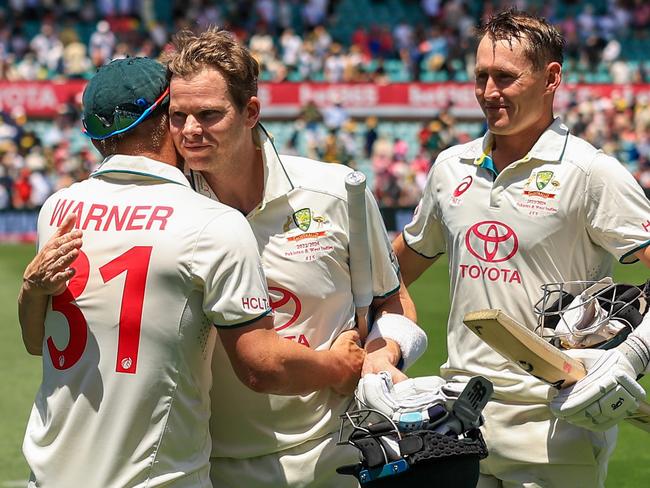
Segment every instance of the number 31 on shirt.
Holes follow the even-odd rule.
[[[144,295],[152,248],[151,246],[135,246],[99,268],[99,272],[105,284],[123,273],[126,273],[120,308],[116,365],[116,373],[136,374]],[[78,362],[86,347],[88,332],[88,325],[82,310],[75,304],[75,300],[81,296],[89,280],[90,264],[88,257],[82,250],[74,263],[75,273],[64,292],[52,298],[52,309],[64,315],[69,326],[69,341],[64,349],[59,350],[50,336],[47,340],[48,351],[54,367],[60,370],[68,369]]]

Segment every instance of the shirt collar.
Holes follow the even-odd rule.
[[[107,157],[98,168],[89,177],[97,177],[105,175],[116,178],[132,180],[143,179],[157,179],[189,187],[190,185],[183,173],[177,167],[142,156],[136,156],[118,154]]]
[[[560,163],[563,157],[569,134],[569,129],[562,121],[560,117],[556,117],[551,125],[545,130],[531,149],[520,161],[526,162],[532,159],[553,163]],[[493,134],[488,131],[483,137],[469,143],[465,151],[461,154],[460,159],[465,162],[474,164],[478,166],[485,166],[489,163],[488,159],[492,149],[493,138]]]
[[[268,203],[289,193],[294,187],[285,169],[275,148],[271,134],[260,124],[256,128],[253,132],[254,141],[257,147],[261,151],[264,176],[264,188],[261,203],[248,215],[250,216],[263,210]],[[209,186],[200,172],[189,172],[188,178],[193,181],[195,190],[200,193],[213,199],[218,201],[218,198]]]
[[[295,187],[283,165],[279,155],[274,145],[272,135],[259,123],[256,132],[254,133],[255,141],[262,152],[262,158],[264,170],[264,189],[262,201],[257,211],[263,210],[266,204],[289,193]]]

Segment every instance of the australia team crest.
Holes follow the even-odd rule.
[[[293,220],[295,224],[301,231],[305,232],[309,229],[312,220],[312,216],[311,209],[307,208],[303,208],[293,213]]]

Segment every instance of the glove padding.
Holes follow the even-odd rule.
[[[573,349],[564,352],[584,362],[588,375],[573,385],[560,391],[551,403],[551,410],[555,416],[577,426],[593,431],[602,432],[614,426],[625,417],[636,412],[640,401],[645,399],[645,391],[635,380],[636,374],[633,367],[627,358],[617,350]]]
[[[443,403],[446,399],[440,392],[440,388],[445,384],[445,380],[436,376],[413,378],[394,384],[389,373],[384,370],[376,374],[366,374],[360,380],[355,393],[360,408],[373,408],[390,417],[395,413],[400,413],[417,411],[436,402]]]
[[[393,384],[390,373],[383,371],[377,374],[368,374],[363,376],[359,383],[355,395],[360,409],[370,408],[378,411],[392,419],[401,431],[411,431],[441,425],[457,417],[450,415],[456,400],[463,391],[466,383],[446,382],[442,377],[434,376],[412,378]]]

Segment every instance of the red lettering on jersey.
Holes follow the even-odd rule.
[[[146,213],[142,213],[152,207],[150,206],[135,206],[132,212],[127,225],[126,230],[142,230],[144,227],[143,223],[138,225],[134,223],[137,220],[142,220],[146,218]]]
[[[62,200],[57,200],[56,204],[50,220],[50,225],[54,225],[59,226],[61,225],[63,219],[67,214],[74,201],[69,202],[64,199]],[[56,219],[56,224],[54,223]]]
[[[268,301],[266,297],[242,297],[242,305],[244,309],[260,310],[264,311],[268,309],[269,305]]]
[[[102,223],[102,219],[107,212],[109,208],[105,205],[97,204],[92,204],[89,210],[85,221],[82,227],[82,230],[86,230],[88,227],[90,221],[95,221],[96,223],[94,230],[98,231],[100,228]]]
[[[107,231],[111,225],[112,221],[115,221],[115,230],[122,231],[123,227],[132,206],[127,206],[124,211],[120,217],[120,208],[116,206],[112,206],[109,212],[109,214],[103,229],[103,231]]]
[[[71,212],[77,214],[76,228],[87,229],[98,231],[147,230],[165,230],[170,218],[175,210],[171,207],[161,206],[152,207],[148,206],[128,206],[122,207],[115,205],[109,206],[99,203],[69,201],[64,199],[57,201],[50,219],[50,225],[60,226],[66,215]],[[84,205],[89,206],[84,219]]]
[[[302,345],[307,346],[305,347],[310,347],[310,345],[305,335],[301,334],[298,336],[293,335],[289,336],[284,336],[285,339],[295,341]]]
[[[650,229],[650,220],[649,220],[644,223],[641,224],[644,230],[644,231],[648,232]]]
[[[71,210],[71,213],[75,213],[77,216],[76,222],[75,224],[75,228],[79,229],[81,224],[82,216],[83,212],[84,204],[83,202],[78,202],[73,210]]]
[[[521,277],[519,272],[515,270],[493,267],[473,265],[460,264],[460,278],[469,278],[475,280],[489,281],[493,282],[514,283],[521,284]]]
[[[172,215],[174,210],[172,207],[162,206],[155,206],[146,227],[147,230],[150,230],[152,226],[154,221],[160,222],[159,226],[159,230],[164,230],[167,224],[168,218]]]

